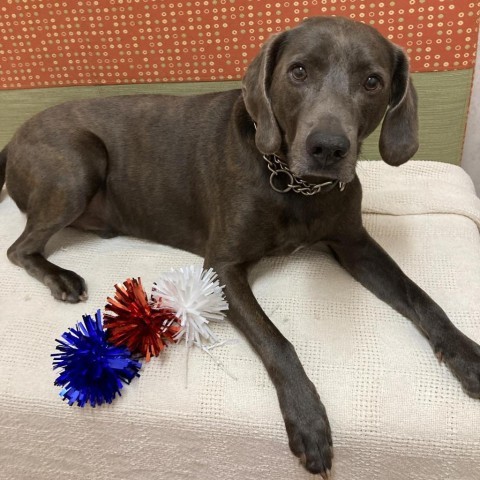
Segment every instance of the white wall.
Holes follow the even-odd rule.
[[[479,40],[477,50],[476,65],[473,89],[467,125],[466,134],[462,162],[462,166],[470,175],[473,179],[476,186],[477,195],[480,195],[480,31],[479,34]]]

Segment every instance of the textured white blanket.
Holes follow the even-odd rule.
[[[90,297],[87,303],[69,306],[53,300],[45,287],[8,262],[4,252],[24,228],[24,219],[3,190],[0,199],[0,479],[126,479],[207,480],[310,479],[290,452],[274,389],[257,356],[229,324],[213,326],[221,339],[240,338],[239,344],[218,348],[214,354],[239,379],[233,380],[204,353],[194,350],[189,357],[188,388],[185,381],[185,351],[174,346],[142,368],[142,377],[135,380],[113,404],[94,409],[70,407],[59,398],[50,356],[60,335],[87,313],[94,313],[113,292],[113,285],[131,276],[141,276],[146,286],[162,271],[203,261],[199,257],[141,240],[123,237],[106,240],[70,229],[58,234],[47,247],[52,262],[77,271],[88,282]],[[326,407],[332,425],[335,449],[334,480],[431,480],[436,479],[478,480],[480,469],[480,402],[467,397],[445,366],[438,363],[429,346],[413,325],[360,286],[326,254],[305,250],[288,257],[264,260],[250,273],[254,292],[270,317],[295,346]],[[412,162],[396,169],[379,162],[361,162],[358,170],[364,186],[365,226],[403,269],[442,306],[456,325],[480,343],[480,202],[467,175],[458,167],[431,162]]]

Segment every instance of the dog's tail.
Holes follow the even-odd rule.
[[[2,151],[0,153],[0,191],[1,191],[5,182],[6,171],[7,153],[7,147],[4,147]]]

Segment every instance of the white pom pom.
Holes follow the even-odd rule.
[[[229,308],[223,294],[223,286],[219,285],[217,274],[211,269],[205,271],[199,266],[190,266],[165,273],[153,286],[152,293],[152,299],[157,303],[171,308],[176,312],[176,316],[181,320],[181,330],[174,336],[178,342],[184,337],[188,347],[194,344],[204,348],[204,341],[210,343],[218,343],[217,339],[208,326],[210,321],[221,321],[226,316],[221,312]]]

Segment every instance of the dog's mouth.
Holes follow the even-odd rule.
[[[319,184],[330,181],[340,181],[344,183],[348,183],[353,179],[348,177],[339,175],[336,174],[327,170],[319,169],[318,173],[309,171],[305,173],[299,175],[294,172],[296,176],[309,183],[315,184]]]
[[[291,172],[296,176],[309,183],[315,184],[319,184],[330,181],[338,181],[346,184],[352,181],[355,176],[355,167],[356,161],[349,159],[343,159],[336,164],[325,167],[321,165],[313,165],[310,160],[305,158],[300,161],[288,160],[288,164]]]

